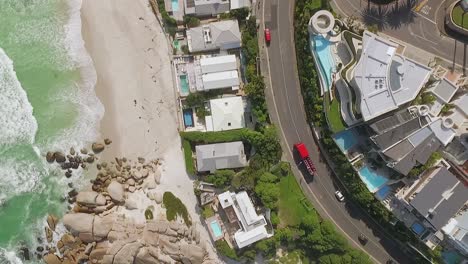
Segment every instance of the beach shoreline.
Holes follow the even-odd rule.
[[[108,138],[113,141],[100,156],[101,161],[112,161],[116,157],[131,159],[142,157],[147,160],[158,159],[162,161],[162,176],[161,185],[156,189],[160,192],[172,191],[186,206],[195,224],[201,226],[201,236],[212,259],[217,259],[207,231],[203,226],[193,187],[194,180],[186,172],[179,133],[178,112],[177,102],[173,79],[170,48],[164,32],[155,15],[145,0],[99,0],[83,0],[82,11],[82,33],[86,49],[93,60],[97,75],[96,93],[105,108],[104,116],[100,124],[101,139]]]

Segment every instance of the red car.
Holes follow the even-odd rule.
[[[265,28],[264,32],[265,36],[265,40],[267,44],[269,44],[271,40],[271,36],[269,28]]]

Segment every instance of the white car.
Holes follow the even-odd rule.
[[[336,191],[335,194],[336,198],[341,202],[343,202],[345,199],[344,195],[339,191]]]

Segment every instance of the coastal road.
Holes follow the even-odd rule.
[[[256,7],[260,21],[259,35],[260,39],[261,69],[267,85],[266,95],[270,116],[274,124],[278,127],[285,159],[294,164],[292,145],[297,142],[301,141],[305,143],[317,168],[318,175],[312,179],[300,171],[301,166],[292,166],[297,180],[306,195],[323,218],[331,220],[336,226],[338,231],[344,235],[353,247],[362,249],[369,254],[374,262],[383,263],[392,258],[400,263],[406,263],[410,261],[408,257],[403,255],[393,240],[388,238],[374,222],[369,218],[357,207],[350,202],[341,203],[336,200],[334,193],[339,187],[327,165],[320,156],[318,146],[314,140],[312,133],[306,120],[297,72],[293,33],[293,19],[294,1],[274,0],[264,0]],[[263,33],[264,25],[270,29],[272,38],[270,45],[266,46],[263,40]],[[369,242],[364,246],[359,243],[358,236],[362,233],[369,237]]]
[[[373,24],[378,25],[381,32],[391,37],[404,42],[427,52],[431,53],[445,61],[445,65],[453,67],[457,66],[466,72],[468,60],[467,54],[468,50],[468,40],[446,31],[444,24],[445,13],[450,4],[458,0],[399,0],[397,4],[390,4],[382,7],[372,4],[368,4],[367,0],[332,0],[334,10],[338,13],[345,16],[352,16],[358,18],[366,24]]]

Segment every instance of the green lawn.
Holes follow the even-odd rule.
[[[345,129],[345,126],[341,118],[340,104],[339,103],[337,99],[335,98],[331,103],[331,104],[328,111],[328,119],[330,128],[333,132],[334,133],[341,131]]]
[[[184,151],[184,155],[186,167],[187,172],[192,175],[196,174],[195,167],[192,155],[191,145],[189,141],[184,139],[183,139],[182,143]]]
[[[313,208],[307,200],[299,186],[296,180],[292,174],[281,178],[280,183],[279,211],[279,216],[281,220],[281,224],[285,226],[288,225],[292,226],[300,223],[302,218],[310,212]]]
[[[464,20],[463,17],[463,12],[462,8],[458,5],[453,9],[452,14],[452,16],[455,24],[462,27],[466,29],[468,29],[468,14],[465,15]],[[463,20],[463,24],[462,26],[462,22]]]

